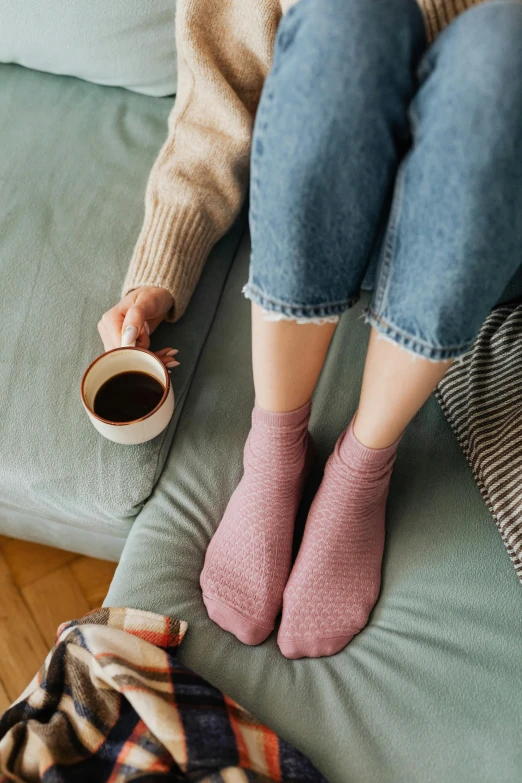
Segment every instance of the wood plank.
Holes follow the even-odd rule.
[[[112,562],[85,557],[80,557],[72,563],[70,567],[89,604],[92,609],[100,607],[104,601],[114,574],[117,564]]]
[[[12,700],[9,698],[5,688],[2,682],[0,680],[0,716],[10,705]]]
[[[57,628],[62,622],[83,617],[90,609],[88,602],[75,579],[68,565],[44,576],[21,589],[22,594],[47,644],[51,647],[54,643]]]
[[[79,556],[74,553],[30,542],[13,539],[8,539],[1,544],[1,550],[10,569],[16,586],[23,587],[75,560]]]
[[[48,650],[28,608],[14,583],[6,560],[0,555],[0,673],[9,701],[16,699],[30,682],[44,661]]]

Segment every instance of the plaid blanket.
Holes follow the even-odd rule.
[[[207,783],[244,783],[258,781],[284,781],[314,783],[325,780],[305,757],[242,708],[181,663],[176,656],[187,627],[184,622],[133,609],[107,608],[94,611],[82,619],[63,624],[58,630],[56,643],[34,680],[0,720],[0,783],[34,781],[46,783],[122,783],[126,781],[199,781]]]

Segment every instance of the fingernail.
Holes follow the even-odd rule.
[[[178,349],[172,349],[166,352],[166,356],[172,356],[176,355],[179,351]]]
[[[170,361],[172,362],[168,362],[166,365],[167,368],[172,368],[178,366],[179,366],[180,362],[174,361]]]
[[[137,328],[134,326],[129,326],[124,329],[121,343],[122,347],[133,345],[135,343],[137,336]]]
[[[148,335],[150,335],[150,328],[147,321],[145,321],[144,327]]]

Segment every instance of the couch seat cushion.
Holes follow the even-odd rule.
[[[52,76],[9,65],[0,65],[0,254],[2,347],[0,353],[0,444],[0,532],[104,556],[117,557],[132,522],[160,474],[202,345],[205,341],[241,231],[240,224],[214,249],[191,307],[180,323],[159,328],[154,347],[172,343],[180,349],[181,366],[172,373],[177,412],[168,431],[151,442],[130,448],[105,441],[91,426],[80,403],[79,386],[83,370],[102,349],[95,325],[103,312],[118,300],[124,275],[142,220],[144,191],[148,173],[165,135],[172,100],[141,96],[121,89],[96,86],[72,78]],[[116,548],[97,543],[96,534],[117,538]]]
[[[180,653],[184,661],[243,704],[306,753],[331,783],[486,783],[519,781],[522,756],[519,681],[522,616],[520,584],[457,443],[433,398],[410,425],[399,449],[387,514],[387,537],[382,592],[367,628],[343,651],[330,659],[289,661],[278,652],[274,633],[261,647],[248,648],[212,623],[206,615],[198,582],[206,547],[240,476],[243,444],[248,431],[253,397],[250,361],[249,306],[239,293],[247,276],[248,248],[246,242],[233,268],[210,335],[201,358],[164,473],[133,527],[107,599],[107,605],[132,606],[186,619],[190,627]],[[368,330],[358,307],[342,318],[316,394],[311,427],[323,463],[356,407]]]

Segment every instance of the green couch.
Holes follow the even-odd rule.
[[[104,309],[115,302],[140,224],[146,176],[163,140],[172,99],[153,97],[0,64],[0,249],[2,344],[0,355],[0,533],[120,561],[106,604],[138,607],[183,618],[190,624],[182,659],[249,708],[307,754],[332,783],[517,783],[522,773],[520,666],[522,607],[520,585],[459,448],[435,401],[431,400],[411,424],[400,448],[390,496],[382,593],[367,628],[343,651],[332,659],[289,661],[280,656],[273,636],[258,648],[246,648],[207,619],[198,582],[206,547],[241,472],[242,450],[253,402],[249,342],[249,307],[239,291],[247,276],[249,244],[244,215],[213,251],[189,310],[178,325],[162,325],[154,336],[154,348],[170,343],[180,349],[181,366],[173,373],[177,407],[170,429],[151,443],[129,448],[107,442],[94,431],[81,407],[78,390],[82,371],[101,349],[95,326]],[[341,321],[316,395],[311,428],[320,454],[309,495],[319,480],[320,467],[355,408],[368,332],[357,307]]]

